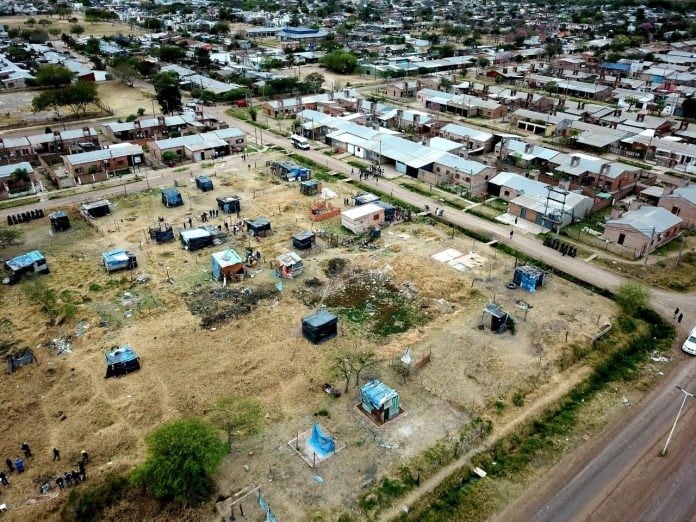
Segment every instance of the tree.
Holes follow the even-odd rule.
[[[324,75],[318,72],[312,72],[305,77],[304,81],[308,86],[312,93],[321,93],[323,89],[322,89],[325,79]]]
[[[36,24],[36,20],[32,17],[30,17],[23,23],[31,27],[32,27]]]
[[[626,110],[630,111],[632,107],[638,104],[640,100],[637,97],[633,96],[628,96],[624,98],[624,102],[628,104],[628,109]]]
[[[353,73],[357,66],[357,57],[351,53],[343,51],[334,51],[323,56],[319,62],[331,71],[341,74],[349,74]]]
[[[39,67],[35,79],[37,86],[48,87],[60,87],[70,84],[74,75],[72,71],[66,67],[61,65],[48,64]]]
[[[248,112],[252,122],[257,122],[258,110],[256,107],[250,105],[248,109]]]
[[[22,245],[23,241],[22,233],[20,229],[16,227],[12,228],[6,227],[0,227],[0,249],[4,249],[9,247]]]
[[[53,110],[54,114],[58,117],[60,116],[60,108],[63,104],[59,96],[56,94],[57,90],[50,90],[37,94],[32,100],[32,110],[35,112],[40,112],[48,110]]]
[[[171,72],[157,73],[152,78],[152,82],[154,86],[156,94],[156,98],[163,112],[166,114],[182,111],[181,93],[179,87],[179,79],[178,74]]]
[[[85,32],[85,30],[83,26],[78,24],[75,24],[70,27],[70,32],[71,34],[75,34],[79,36]]]
[[[51,27],[53,28],[49,28],[48,31],[51,36],[56,37],[60,36],[62,33],[62,29],[59,27]]]
[[[124,61],[111,68],[111,72],[114,77],[115,78],[124,84],[130,87],[133,87],[135,80],[139,78],[140,76],[139,72],[131,65],[129,63]]]
[[[169,165],[173,163],[177,158],[177,154],[172,151],[166,151],[162,153],[162,161]]]
[[[186,52],[184,48],[174,45],[161,45],[157,51],[157,57],[162,61],[167,62],[176,63],[182,60],[185,56]]]
[[[356,387],[359,383],[360,374],[366,369],[377,366],[380,362],[375,352],[368,350],[362,350],[357,352],[345,352],[337,355],[334,361],[333,372],[336,376],[345,379],[346,383],[345,390],[346,394],[349,390],[350,382],[354,377]]]
[[[85,81],[78,81],[72,85],[61,90],[63,98],[63,105],[68,105],[76,115],[86,115],[86,110],[88,105],[99,102],[99,95],[96,83]]]
[[[628,282],[621,285],[617,290],[615,296],[616,303],[622,308],[624,312],[630,315],[634,314],[638,309],[643,308],[648,304],[650,297],[650,293],[647,288],[637,283]]]
[[[46,27],[53,24],[53,21],[45,18],[40,20],[39,21],[38,23],[43,26]]]
[[[194,60],[198,67],[205,68],[209,66],[211,62],[210,55],[210,50],[204,47],[196,47],[194,53]]]
[[[134,484],[144,487],[157,499],[170,500],[186,504],[204,499],[210,495],[214,488],[212,476],[228,451],[228,447],[208,424],[198,419],[184,419],[170,422],[162,426],[147,436],[147,459],[133,474],[132,479]]]
[[[222,21],[214,24],[210,30],[211,34],[217,34],[224,35],[228,34],[230,30],[230,25],[226,22]]]
[[[159,31],[162,29],[163,25],[162,21],[160,19],[156,18],[147,18],[143,23],[143,27],[150,30],[155,31]]]
[[[262,411],[260,403],[256,399],[230,396],[221,396],[215,402],[211,413],[212,421],[226,432],[228,445],[232,447],[232,440],[234,436],[248,436],[253,435],[259,432],[261,428],[261,415]]]

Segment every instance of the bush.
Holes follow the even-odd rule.
[[[638,310],[646,307],[649,301],[650,295],[649,291],[641,285],[636,283],[623,283],[617,290],[615,298],[616,302],[628,315],[632,315],[638,311]]]
[[[105,509],[119,502],[126,497],[129,487],[128,480],[123,476],[111,473],[106,476],[103,484],[82,489],[72,489],[61,512],[61,520],[87,522],[94,521],[102,519],[102,514]]]

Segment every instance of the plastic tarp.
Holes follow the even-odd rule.
[[[106,353],[105,356],[107,367],[106,378],[125,374],[140,369],[139,357],[128,344],[122,347],[110,352]]]
[[[174,188],[167,188],[165,189],[161,189],[162,197],[162,202],[168,207],[183,205],[183,199],[178,189]]]
[[[214,279],[221,279],[226,268],[237,265],[242,266],[243,261],[234,249],[228,249],[224,251],[211,254],[211,268]]]
[[[5,266],[14,272],[20,271],[29,267],[37,263],[45,263],[45,257],[38,251],[31,251],[6,261]]]
[[[398,397],[397,392],[378,380],[374,380],[365,384],[361,389],[361,396],[364,402],[371,404],[374,409],[380,409],[389,401],[391,401],[394,397]]]
[[[103,262],[108,272],[123,268],[133,268],[135,264],[135,256],[124,249],[116,249],[102,253]]]
[[[313,425],[311,435],[307,442],[308,446],[321,458],[325,458],[335,451],[335,441],[333,437],[325,433],[316,422]]]
[[[196,185],[200,190],[205,191],[203,192],[213,190],[213,182],[211,178],[207,176],[198,176],[196,179]]]
[[[337,316],[327,311],[323,311],[307,316],[302,319],[302,332],[305,338],[316,344],[324,342],[337,336],[338,320]]]

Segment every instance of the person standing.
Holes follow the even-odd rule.
[[[8,482],[7,476],[4,472],[0,471],[0,483],[2,483],[2,485],[8,486],[9,484],[9,480]]]
[[[73,486],[72,485],[72,477],[70,473],[70,472],[65,471],[63,476],[66,484],[69,487]]]
[[[60,453],[58,449],[57,448],[53,448],[53,461],[60,461]]]
[[[10,458],[6,458],[6,464],[8,468],[9,473],[12,473],[14,470],[14,468],[12,460]]]
[[[20,458],[16,457],[14,462],[14,466],[18,473],[19,474],[21,474],[25,469],[25,465],[24,461]]]
[[[55,481],[60,490],[64,489],[64,481],[63,477],[59,476]]]
[[[677,320],[676,319],[680,312],[680,309],[677,307],[674,312],[673,319],[673,320]]]
[[[89,457],[86,451],[82,449],[81,454],[81,459],[84,464],[88,464],[89,462]]]
[[[24,442],[21,445],[21,449],[24,453],[26,458],[32,457],[32,454],[29,446],[28,443]]]
[[[511,240],[512,240],[514,233],[514,232],[515,231],[511,230],[509,235],[510,239]]]
[[[683,313],[680,312],[680,313],[677,319],[677,323],[680,324],[681,324],[683,317]]]

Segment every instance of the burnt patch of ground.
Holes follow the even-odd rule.
[[[274,284],[266,283],[256,287],[222,288],[202,288],[186,295],[186,302],[190,312],[194,315],[201,318],[200,326],[206,329],[250,313],[257,307],[259,302],[277,295],[277,290]]]

